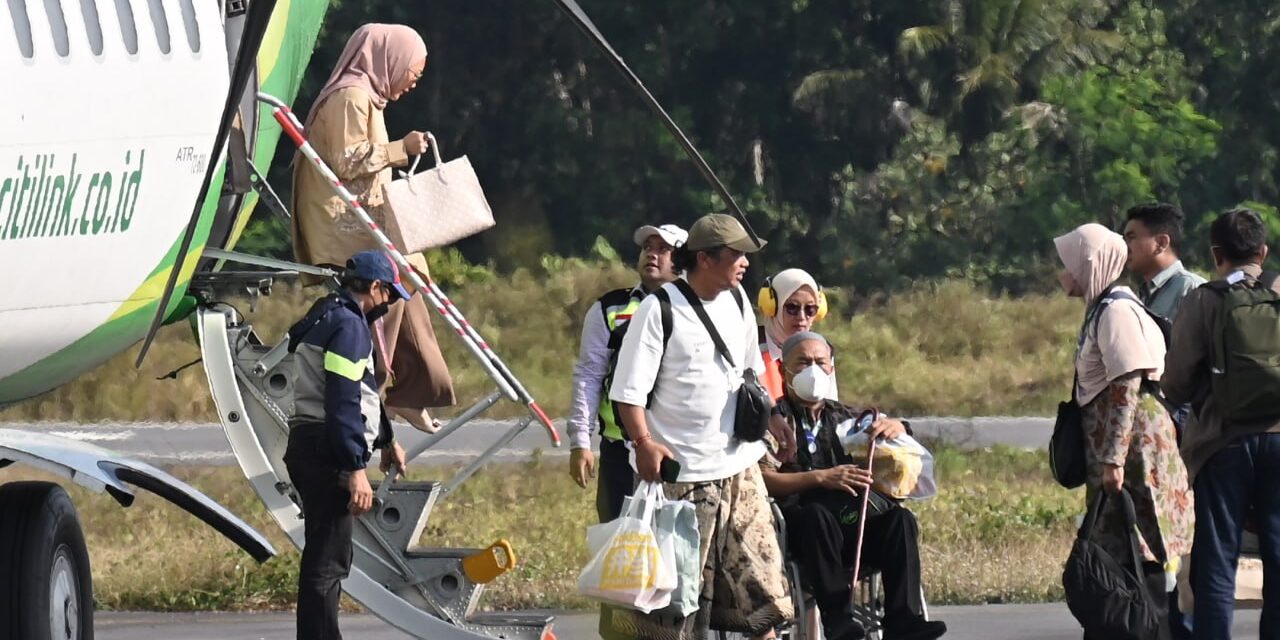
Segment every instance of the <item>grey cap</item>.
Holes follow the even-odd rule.
[[[790,353],[802,343],[812,340],[821,342],[827,345],[829,352],[833,352],[834,350],[829,341],[820,333],[809,331],[803,331],[795,334],[788,338],[783,344],[781,348],[782,359],[785,360]]]

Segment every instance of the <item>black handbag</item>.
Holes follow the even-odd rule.
[[[1136,525],[1136,515],[1132,499],[1126,490],[1121,491],[1132,564],[1128,567],[1090,539],[1108,496],[1104,489],[1099,494],[1080,529],[1064,569],[1063,581],[1068,607],[1083,628],[1087,637],[1105,638],[1109,640],[1150,640],[1159,636],[1162,608],[1152,601],[1144,581],[1142,559],[1139,554]]]
[[[736,408],[734,424],[734,437],[745,442],[754,442],[762,440],[768,429],[773,401],[768,392],[760,382],[755,371],[749,367],[744,367],[742,384],[737,391]],[[717,351],[731,367],[736,368],[736,364],[721,336],[711,321],[697,294],[687,282],[678,278],[675,282],[677,287],[686,298],[709,333]],[[739,300],[740,309],[742,304]]]
[[[1059,403],[1055,422],[1049,445],[1049,461],[1052,474],[1055,480],[1065,488],[1074,489],[1085,483],[1087,467],[1083,427],[1083,412],[1077,401],[1076,389],[1078,381],[1078,377],[1072,381],[1072,396],[1069,401]]]

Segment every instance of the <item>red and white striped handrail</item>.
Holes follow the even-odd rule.
[[[545,427],[554,446],[560,447],[560,437],[553,423],[508,367],[431,278],[415,270],[359,202],[321,158],[306,138],[303,125],[284,102],[266,93],[258,92],[256,99],[271,106],[273,116],[301,153],[328,182],[333,190],[360,219],[372,236],[389,256],[398,264],[402,274],[406,274],[415,287],[448,323],[477,358],[503,394],[513,401],[519,401],[526,405],[533,415]]]

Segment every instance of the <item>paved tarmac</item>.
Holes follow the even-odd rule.
[[[236,464],[220,424],[206,423],[104,423],[90,424],[43,422],[39,423],[0,423],[0,428],[40,432],[89,442],[156,465],[190,464],[223,466]],[[989,417],[985,418],[918,418],[910,420],[914,431],[921,439],[942,441],[968,448],[978,448],[1001,444],[1020,448],[1039,449],[1047,445],[1053,422],[1049,418]],[[468,461],[478,455],[516,422],[510,421],[477,420],[456,431],[417,461],[426,464],[448,464]],[[556,424],[567,444],[558,449],[553,448],[545,430],[531,425],[496,456],[495,461],[521,461],[532,455],[564,456],[569,453],[562,420]],[[422,440],[423,434],[401,423],[396,430],[407,449]]]
[[[235,614],[215,613],[193,614],[98,613],[95,632],[97,640],[136,640],[142,638],[182,638],[186,640],[220,640],[233,638],[251,640],[294,640],[293,616],[286,613],[256,614]],[[1008,605],[937,607],[930,611],[932,618],[947,621],[949,630],[945,640],[1080,640],[1081,632],[1064,604],[1042,604],[1038,605]],[[370,615],[343,616],[342,629],[345,637],[363,640],[403,640],[410,637],[391,628]],[[597,638],[595,614],[573,613],[558,616],[554,630],[560,640],[583,640]],[[1233,629],[1233,638],[1258,638],[1258,610],[1239,610]]]

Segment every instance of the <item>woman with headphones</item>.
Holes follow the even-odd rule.
[[[786,340],[797,333],[811,331],[814,324],[824,318],[828,310],[826,297],[821,288],[810,274],[802,269],[793,268],[784,270],[766,280],[758,295],[758,307],[765,318],[765,324],[759,329],[759,343],[765,367],[762,383],[775,399],[785,395],[781,347]],[[826,396],[836,400],[838,395],[834,371],[829,380]]]

